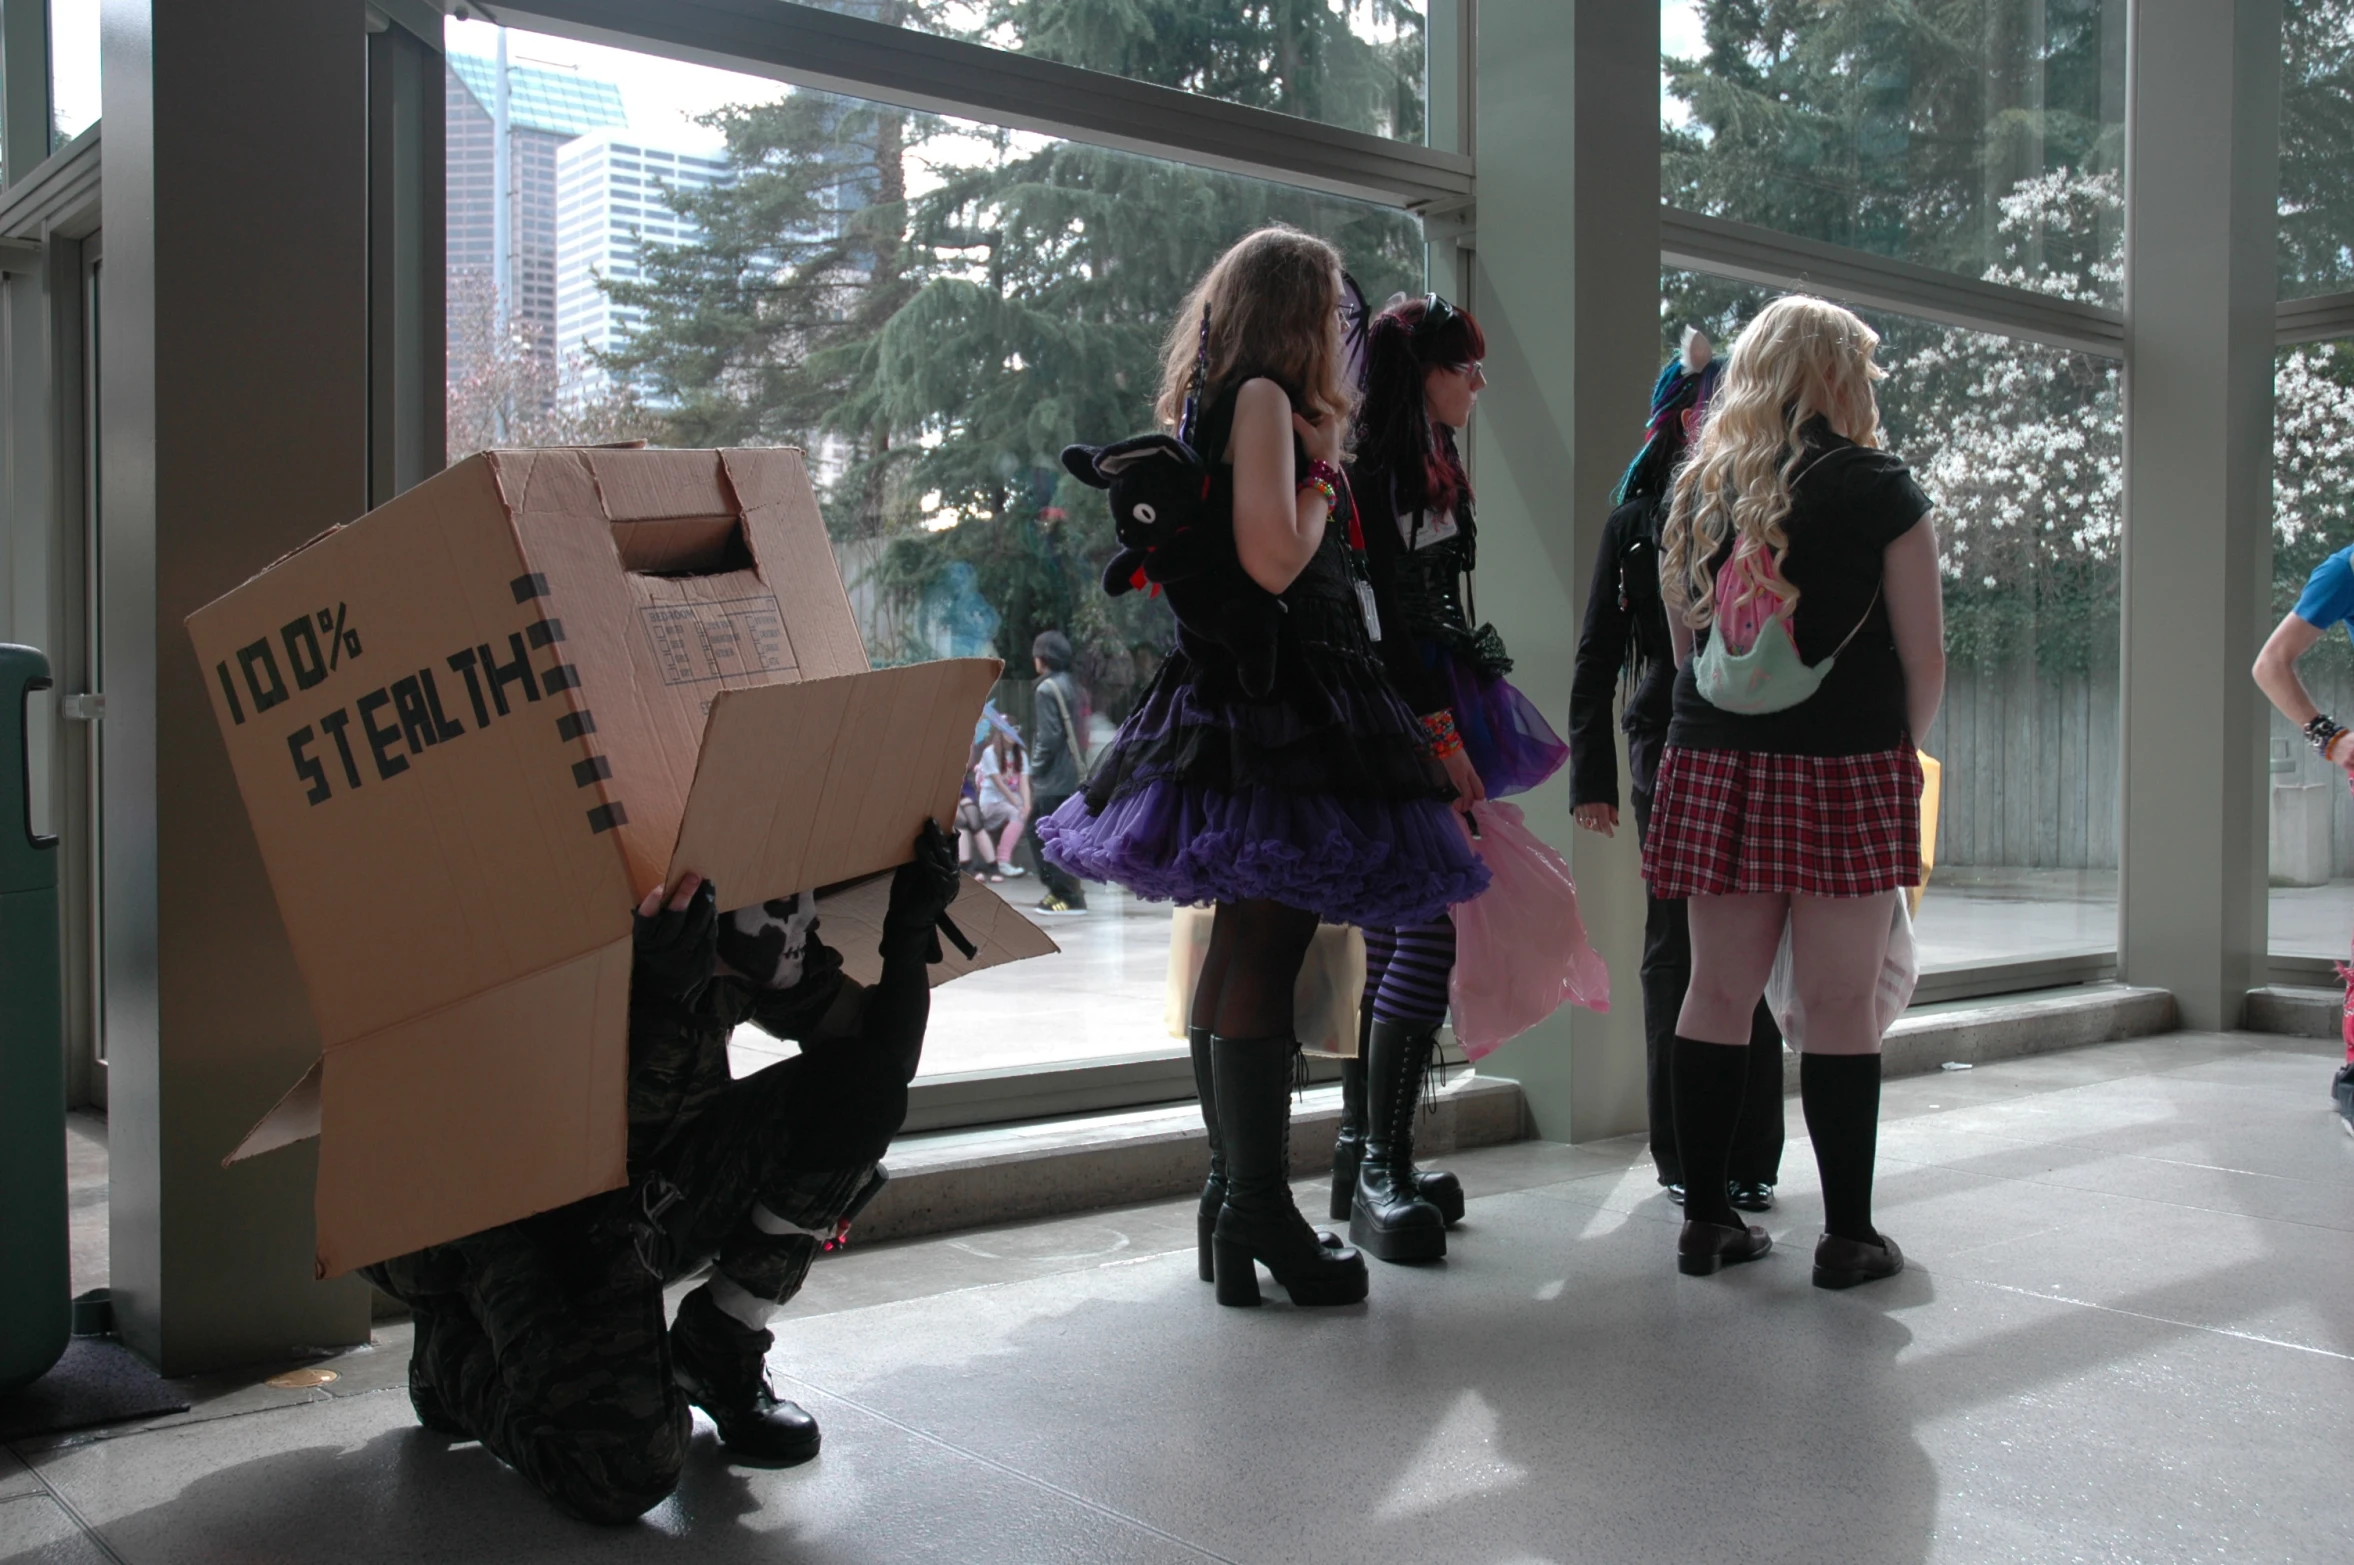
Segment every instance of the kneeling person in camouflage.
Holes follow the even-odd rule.
[[[884,1182],[879,1160],[903,1121],[929,1012],[928,962],[940,959],[934,927],[959,888],[954,839],[928,824],[913,861],[896,872],[880,947],[882,974],[871,988],[843,976],[840,956],[816,938],[815,902],[808,892],[718,916],[714,887],[694,874],[637,909],[629,1030],[629,1187],[366,1268],[367,1276],[414,1311],[411,1397],[421,1423],[479,1441],[567,1508],[593,1521],[628,1522],[675,1488],[691,1433],[690,1405],[705,1409],[732,1455],[781,1465],[815,1456],[820,1432],[807,1412],[773,1394],[764,1375],[771,1317],[798,1291],[814,1258]],[[801,1054],[737,1081],[728,1069],[728,1036],[745,1020],[801,1045]],[[663,1288],[710,1265],[711,1274],[665,1326]]]

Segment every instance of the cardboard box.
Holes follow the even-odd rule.
[[[317,1265],[322,1277],[617,1187],[625,1182],[626,1008],[633,904],[685,867],[709,874],[729,907],[876,873],[904,861],[924,817],[950,821],[978,711],[1001,666],[978,658],[870,672],[798,452],[571,450],[485,452],[307,544],[188,619],[238,782],[322,1032],[323,1058],[231,1156],[232,1161],[318,1134]],[[1038,942],[1006,926],[978,965],[1032,953]]]

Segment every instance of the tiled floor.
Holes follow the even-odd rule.
[[[405,1334],[339,1360],[327,1392],[276,1391],[235,1376],[196,1387],[197,1411],[149,1428],[24,1446],[0,1460],[0,1561],[818,1561],[2190,1561],[2343,1561],[2354,1557],[2354,1148],[2325,1102],[2332,1049],[2255,1036],[2175,1035],[1894,1082],[1887,1089],[1879,1215],[1915,1263],[1894,1282],[1834,1296],[1806,1284],[1820,1201],[1795,1108],[1773,1256],[1715,1279],[1679,1278],[1669,1260],[1675,1220],[1632,1139],[1577,1148],[1530,1142],[1457,1158],[1474,1201],[1444,1266],[1377,1269],[1368,1307],[1221,1311],[1195,1277],[1182,1203],[867,1249],[822,1264],[781,1335],[773,1367],[826,1424],[825,1454],[783,1473],[730,1468],[706,1435],[678,1495],[634,1528],[601,1532],[564,1520],[482,1451],[417,1429],[400,1388]]]

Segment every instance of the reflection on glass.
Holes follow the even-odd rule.
[[[2279,174],[2280,252],[2279,288],[2282,298],[2293,298],[2354,290],[2354,166],[2345,154],[2354,144],[2354,0],[2300,0],[2285,7]]]
[[[1184,290],[1221,250],[1248,230],[1279,219],[1332,238],[1372,299],[1421,285],[1421,224],[1409,214],[1245,178],[729,75],[546,38],[508,34],[512,253],[499,263],[490,218],[497,41],[452,28],[449,77],[450,450],[643,438],[678,447],[785,443],[805,449],[869,653],[878,664],[975,653],[1006,658],[998,706],[1020,733],[1033,732],[1029,646],[1043,629],[1066,631],[1098,734],[1121,717],[1173,635],[1166,605],[1141,593],[1111,600],[1098,583],[1116,543],[1102,495],[1069,477],[1058,458],[1066,443],[1110,441],[1149,427],[1162,345]],[[1054,929],[1067,954],[958,982],[940,993],[927,1071],[1168,1050],[1161,992],[1170,917],[1111,892]],[[1027,831],[1014,861],[1033,870],[999,888],[1024,907],[1039,900]],[[692,100],[700,122],[664,121],[654,107]]]
[[[1777,0],[1662,0],[1663,199],[1671,205],[1954,272],[2116,304],[2122,296],[2117,272],[2101,264],[2116,242],[2107,227],[2047,226],[2039,214],[2056,204],[2113,207],[2123,139],[2126,0],[1955,0],[1932,6],[1794,3]]]
[[[1860,312],[1883,335],[1881,403],[1887,441],[1938,505],[1949,662],[1944,707],[1922,746],[1944,766],[1935,868],[1916,931],[1926,971],[2114,950],[2118,837],[2120,367],[2116,362],[1868,309]],[[1702,325],[1724,345],[1774,293],[1687,272],[1663,273],[1663,360],[1684,324]]]
[[[2354,542],[2354,344],[2336,343],[2295,347],[2278,354],[2275,380],[2273,624],[2295,610],[2313,569]],[[2275,710],[2270,712],[2270,950],[2276,955],[2346,960],[2354,933],[2354,797],[2341,770],[2322,761],[2292,723]],[[2296,669],[2320,709],[2346,722],[2354,711],[2354,641],[2331,626]]]
[[[74,138],[100,118],[100,0],[49,0],[53,148]]]
[[[947,36],[1359,131],[1417,143],[1424,139],[1424,0],[1152,0],[810,0],[819,8]]]

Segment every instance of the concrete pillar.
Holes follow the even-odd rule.
[[[1565,723],[1575,640],[1614,481],[1639,442],[1658,353],[1658,8],[1624,0],[1564,0],[1556,5],[1490,4],[1478,9],[1475,140],[1479,160],[1472,302],[1490,337],[1489,380],[1474,431],[1482,533],[1478,610],[1504,630],[1518,664],[1514,677],[1555,723]],[[1570,856],[1588,929],[1611,970],[1614,1004],[1607,1016],[1567,1009],[1482,1067],[1522,1081],[1541,1136],[1579,1141],[1641,1129],[1646,1122],[1638,965],[1644,908],[1631,823],[1612,841],[1574,832],[1564,776],[1521,800],[1532,826]]]
[[[101,310],[107,887],[114,1300],[125,1340],[171,1375],[283,1357],[294,1347],[365,1341],[369,1296],[359,1280],[313,1281],[312,1150],[305,1145],[224,1170],[221,1158],[317,1055],[315,1028],[181,621],[309,535],[364,510],[367,478],[366,17],[360,0],[106,0],[104,41],[104,266]]]
[[[2269,626],[2271,448],[2282,0],[2138,0],[2132,11],[2127,159],[2123,780],[2120,967],[2125,980],[2173,990],[2186,1027],[2236,1026],[2246,990],[2262,981],[2266,943],[2266,716],[2248,668]]]

